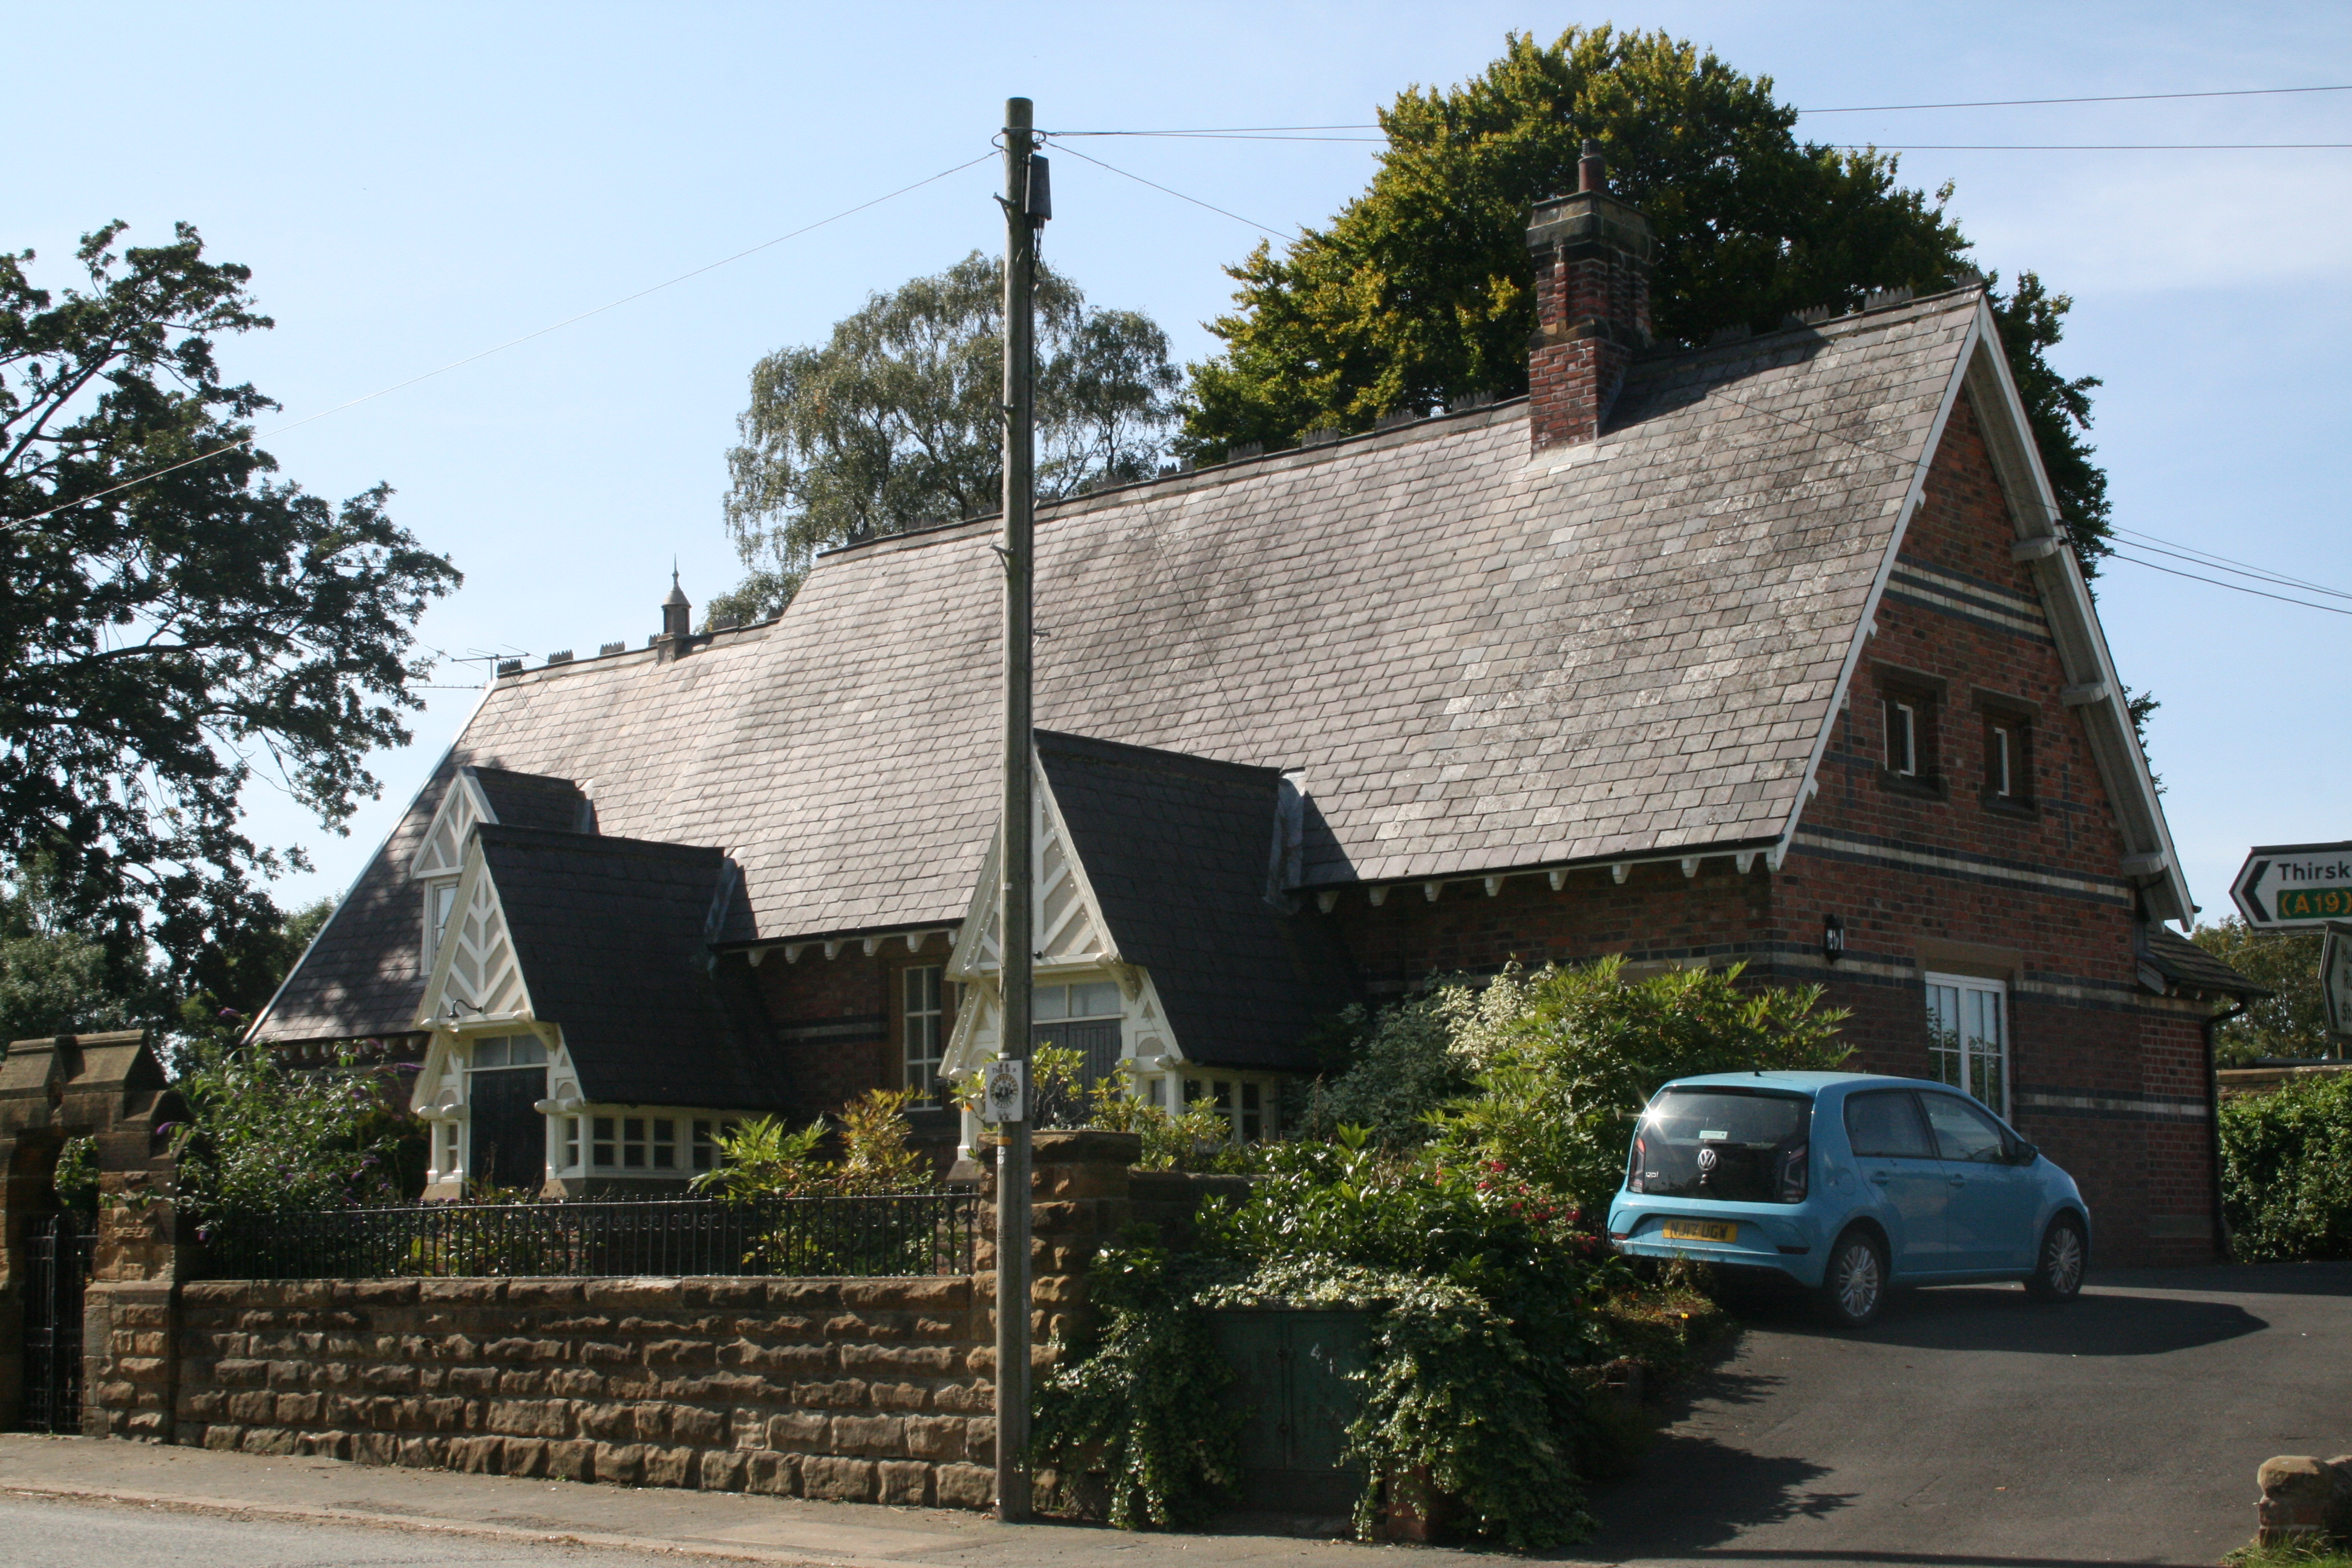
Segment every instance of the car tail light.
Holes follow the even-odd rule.
[[[1645,1162],[1646,1149],[1644,1140],[1638,1133],[1634,1141],[1626,1178],[1626,1186],[1628,1191],[1638,1194],[1645,1191],[1643,1173]]]
[[[1793,1204],[1803,1201],[1808,1194],[1809,1150],[1807,1145],[1801,1143],[1787,1151],[1781,1157],[1777,1173],[1778,1201]]]

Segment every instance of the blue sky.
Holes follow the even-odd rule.
[[[1048,129],[1360,123],[1406,86],[1457,82],[1497,54],[1505,34],[1609,21],[1689,37],[1807,108],[2352,83],[2352,9],[2335,5],[1651,5],[1637,10],[1352,0],[1348,5],[796,5],[6,6],[16,139],[0,243],[39,250],[36,279],[63,285],[79,233],[120,216],[138,243],[193,220],[216,256],[246,262],[278,330],[235,343],[226,358],[300,419],[658,283],[983,153],[1008,93],[1030,95]],[[421,630],[436,648],[543,654],[653,631],[673,556],[698,602],[739,574],[719,516],[726,453],[754,359],[778,345],[815,341],[866,296],[1000,241],[990,164],[268,441],[289,477],[335,499],[389,480],[398,520],[467,574]],[[2352,590],[2344,366],[2352,363],[2352,151],[1987,152],[1906,152],[1907,182],[1958,184],[1951,206],[1988,269],[2034,268],[2077,301],[2059,365],[2104,377],[2095,432],[2122,528]],[[2192,887],[2212,919],[2250,844],[2352,837],[2352,742],[2343,676],[2352,622],[2117,563],[2101,580],[2101,610],[2124,679],[2162,699],[2150,745]],[[1255,230],[1063,156],[1047,253],[1100,303],[1147,310],[1197,360]],[[2352,142],[2352,92],[2161,102],[1812,116],[1801,135],[1876,144]],[[1320,222],[1365,184],[1374,148],[1355,144],[1118,141],[1082,148],[1268,226]],[[446,664],[409,748],[375,760],[384,794],[338,838],[262,784],[250,800],[260,836],[309,849],[318,869],[280,885],[289,902],[343,888],[471,710],[478,665]]]

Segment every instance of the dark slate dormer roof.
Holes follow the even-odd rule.
[[[1043,731],[1036,736],[1037,758],[1120,957],[1148,971],[1183,1051],[1193,1060],[1229,1067],[1312,1070],[1304,1044],[1315,1025],[1353,998],[1350,969],[1328,923],[1292,912],[1292,900],[1272,899],[1282,784],[1280,772]]]
[[[2166,928],[2151,923],[2147,928],[2147,962],[2165,978],[2185,990],[2210,994],[2231,995],[2248,1000],[2273,994],[2201,947]]]
[[[708,943],[744,933],[733,868],[718,848],[487,825],[478,837],[537,1017],[558,1024],[586,1097],[593,1100],[760,1110],[788,1102],[766,1026],[741,964],[713,973]]]
[[[588,799],[573,780],[478,765],[471,771],[500,826],[543,828],[572,833],[593,832],[593,817]]]

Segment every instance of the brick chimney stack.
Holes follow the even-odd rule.
[[[1656,244],[1650,224],[1638,210],[1610,196],[1599,142],[1586,140],[1580,163],[1578,194],[1539,203],[1531,215],[1527,241],[1536,261],[1538,329],[1529,345],[1530,434],[1535,451],[1592,440],[1597,435],[1636,352],[1650,342],[1649,278]]]

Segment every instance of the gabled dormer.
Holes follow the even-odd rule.
[[[466,766],[458,768],[409,867],[409,879],[420,889],[420,966],[429,975],[434,970],[446,927],[460,897],[459,881],[465,868],[467,847],[476,828],[485,824],[546,828],[582,833],[595,832],[594,811],[584,792],[571,780],[493,768]]]
[[[1114,1079],[1142,1100],[1171,1109],[1204,1098],[1225,1110],[1241,1138],[1273,1131],[1276,1090],[1284,1076],[1314,1068],[1306,1040],[1318,1020],[1350,999],[1351,973],[1326,923],[1299,917],[1286,890],[1297,873],[1298,795],[1278,770],[1039,731],[1033,757],[1035,1012],[1031,1043],[1079,1050],[1091,1079]],[[1002,844],[992,844],[970,900],[949,973],[969,988],[942,1069],[950,1075],[971,1071],[999,1052],[1002,1011],[996,984],[1002,961],[998,902]]]

